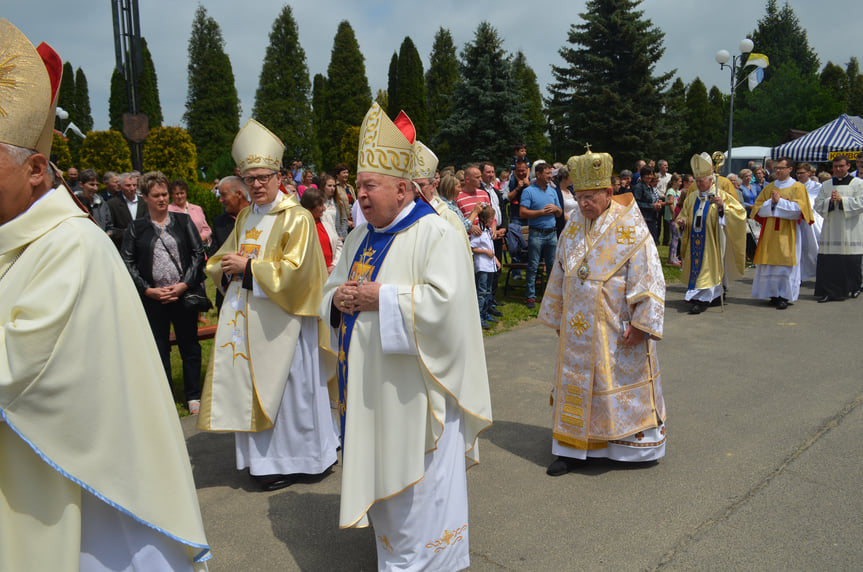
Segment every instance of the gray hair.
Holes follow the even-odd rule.
[[[116,172],[110,171],[108,171],[104,173],[103,178],[103,183],[106,184],[114,177],[119,176]]]
[[[0,148],[4,149],[16,165],[23,165],[29,157],[39,153],[38,151],[11,144],[0,142]],[[59,183],[58,174],[56,169],[49,159],[48,164],[52,187],[56,187]]]
[[[130,172],[125,172],[119,175],[119,184],[123,184],[125,180],[129,179],[130,178],[137,178],[137,177],[134,173]]]
[[[235,185],[234,190],[240,189],[239,190],[247,201],[251,202],[251,200],[248,189],[241,177],[231,175],[221,179],[219,185],[220,194],[224,188],[224,186],[227,183],[231,185]]]

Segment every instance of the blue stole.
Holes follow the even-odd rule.
[[[395,235],[411,226],[424,216],[438,213],[424,201],[416,201],[413,208],[408,215],[387,231],[376,232],[371,224],[367,224],[368,232],[362,245],[355,253],[348,276],[349,281],[359,280],[374,281],[390,248],[394,241]],[[339,333],[338,374],[339,396],[340,438],[344,454],[344,443],[346,412],[346,400],[348,365],[348,355],[354,325],[359,314],[342,313]]]
[[[688,290],[694,290],[697,278],[700,273],[704,257],[706,224],[706,220],[710,205],[709,200],[698,197],[696,200],[696,204],[693,209],[693,225],[690,237],[690,273],[688,285]],[[704,204],[701,214],[697,212],[703,199]],[[695,222],[700,218],[700,224],[696,226]]]

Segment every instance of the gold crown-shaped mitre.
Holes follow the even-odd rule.
[[[704,152],[700,154],[696,154],[692,156],[690,162],[693,175],[696,178],[706,177],[713,175],[714,167],[713,161],[711,157],[708,153]]]
[[[262,124],[253,119],[249,119],[235,137],[232,147],[232,157],[242,173],[255,168],[264,168],[276,171],[280,170],[285,147],[281,140]]]
[[[53,64],[63,65],[53,49],[44,44],[37,50],[22,32],[7,20],[0,18],[0,142],[36,151],[48,156],[51,148],[56,102],[51,77],[40,52],[51,58]]]
[[[589,151],[583,155],[570,157],[567,163],[574,191],[584,191],[611,188],[611,178],[613,170],[613,159],[609,153],[597,153]]]
[[[439,160],[435,154],[423,143],[418,140],[413,144],[414,161],[410,176],[412,180],[427,178],[428,179],[433,179],[436,171]]]
[[[410,179],[413,165],[415,161],[413,138],[409,139],[399,128],[384,112],[378,104],[374,103],[366,114],[360,129],[357,173],[369,172]],[[406,115],[400,115],[399,119],[403,119],[410,123]]]

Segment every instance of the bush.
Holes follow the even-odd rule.
[[[216,195],[212,193],[212,184],[199,183],[189,184],[187,202],[200,206],[204,212],[209,224],[212,224],[212,220],[223,212],[223,208]]]
[[[161,171],[169,180],[183,179],[191,186],[198,181],[196,148],[187,131],[179,127],[158,127],[150,130],[149,134],[143,145],[143,165],[144,171]]]
[[[51,160],[60,170],[64,172],[73,166],[72,159],[68,144],[65,138],[56,132],[54,132],[51,150]]]
[[[113,130],[89,132],[81,144],[79,169],[91,168],[102,174],[108,171],[114,171],[120,173],[132,171],[131,156],[128,144],[121,133]]]
[[[236,165],[229,149],[220,155],[206,170],[206,178],[211,181],[215,178],[221,178],[232,175]]]

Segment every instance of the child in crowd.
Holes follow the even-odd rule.
[[[681,175],[674,173],[671,177],[666,191],[665,202],[666,203],[664,217],[669,222],[668,226],[671,231],[671,237],[669,245],[668,258],[668,264],[676,266],[681,266],[678,249],[679,245],[680,233],[678,226],[672,222],[679,211],[678,205],[680,198],[680,188],[682,184],[682,179]]]
[[[497,318],[491,315],[490,311],[492,306],[492,285],[497,271],[501,266],[500,262],[495,255],[490,225],[494,222],[495,210],[489,205],[485,205],[478,218],[481,232],[478,236],[471,236],[470,243],[474,258],[476,288],[477,292],[480,317],[483,329],[489,329],[492,323],[498,322]]]

